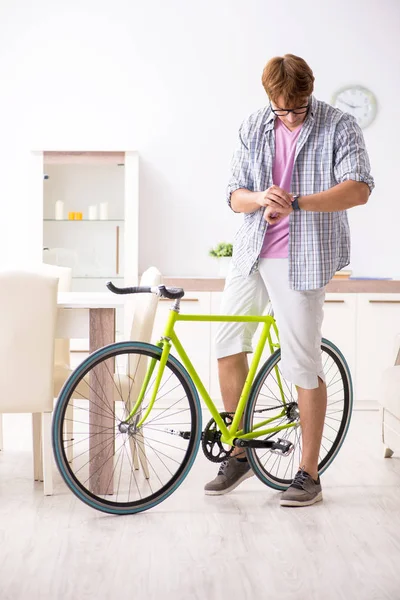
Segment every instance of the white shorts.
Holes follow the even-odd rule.
[[[232,265],[227,277],[220,310],[220,314],[231,315],[262,315],[269,300],[272,304],[279,331],[281,350],[281,363],[280,368],[285,378],[294,385],[307,389],[314,389],[318,387],[318,377],[325,381],[321,353],[321,330],[323,318],[323,307],[325,296],[325,288],[307,291],[295,291],[289,288],[288,269],[288,259],[280,258],[261,258],[259,262],[259,270],[244,278]],[[243,352],[252,352],[252,339],[258,323],[245,323],[225,322],[220,324],[216,337],[216,349],[217,359]]]

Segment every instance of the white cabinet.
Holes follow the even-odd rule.
[[[47,177],[43,184],[43,262],[72,267],[73,291],[104,290],[104,280],[112,280],[121,285],[134,285],[138,279],[138,157],[135,152],[43,152],[43,167]]]
[[[72,291],[104,291],[106,282],[111,280],[118,286],[138,284],[138,241],[139,171],[137,152],[42,152],[43,168],[47,176],[43,184],[43,262],[72,268]],[[117,313],[117,340],[129,338],[133,311],[119,309]],[[87,349],[89,341],[74,341],[71,347],[75,349]]]
[[[396,341],[400,332],[400,294],[358,294],[356,340],[357,338],[357,355],[356,378],[357,400],[379,400],[382,373],[387,368],[393,366],[397,352]]]
[[[209,389],[210,379],[210,323],[206,322],[195,322],[184,321],[175,323],[175,332],[183,346],[199,376],[207,390]],[[181,314],[210,314],[211,306],[211,292],[187,292],[181,302]],[[172,304],[171,300],[160,300],[158,304],[157,312],[153,330],[152,340],[154,344],[162,335]],[[180,360],[173,349],[172,353]]]
[[[324,318],[322,328],[322,333],[324,337],[331,341],[339,348],[346,360],[349,366],[354,386],[356,381],[356,325],[357,303],[357,294],[352,294],[327,294],[324,305]]]
[[[400,294],[340,293],[327,294],[324,306],[323,336],[333,342],[341,351],[349,366],[353,380],[354,396],[356,402],[371,401],[375,402],[379,399],[381,378],[384,370],[393,365],[398,351],[396,344],[400,330]],[[222,406],[218,378],[217,361],[215,356],[214,341],[217,324],[212,324],[210,331],[210,394],[218,406]],[[211,312],[218,314],[222,293],[211,293]],[[259,327],[254,337],[253,348],[257,342],[261,329]],[[267,358],[270,350],[266,349],[263,361]]]
[[[388,367],[393,365],[397,351],[396,344],[400,330],[400,294],[336,293],[327,294],[324,309],[323,336],[332,341],[342,352],[350,368],[353,380],[355,401],[377,401],[379,397],[382,372]],[[195,322],[181,322],[176,324],[176,332],[216,405],[221,411],[223,408],[218,379],[217,360],[215,354],[215,337],[219,323]],[[181,313],[204,314],[219,314],[222,292],[188,292],[181,303]],[[153,333],[153,343],[161,337],[171,305],[171,301],[160,301],[158,307]],[[254,348],[259,338],[261,328],[259,325],[253,341]],[[265,348],[264,362],[269,356],[269,349]]]

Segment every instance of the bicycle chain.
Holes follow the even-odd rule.
[[[233,446],[228,449],[225,448],[221,442],[221,433],[218,429],[216,421],[212,418],[206,425],[202,434],[202,447],[205,457],[212,462],[218,463],[228,459],[234,450]],[[232,424],[234,412],[221,412],[220,415],[227,426]],[[273,407],[261,409],[254,411],[255,413],[259,413],[276,410],[276,406]],[[277,433],[275,432],[266,438],[267,439],[273,437]],[[219,449],[217,453],[215,453],[215,448]]]

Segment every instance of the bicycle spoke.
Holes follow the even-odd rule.
[[[182,409],[180,410],[175,412],[170,415],[171,416],[173,416],[177,414],[180,414],[187,411],[189,409]],[[149,421],[149,423],[153,423],[157,421],[159,421],[159,417],[155,417],[152,421]],[[163,418],[165,418],[164,416]],[[146,422],[147,424],[147,421]]]
[[[146,422],[147,425],[151,423],[155,420],[156,420],[163,414],[168,410],[169,410],[178,403],[182,401],[182,398],[180,398],[174,402],[171,406],[169,406],[162,411],[162,412],[152,419]]]
[[[91,462],[93,461],[104,452],[105,448],[108,448],[113,446],[115,441],[115,437],[110,435],[106,444],[104,439],[100,442],[91,448],[91,452],[92,451],[99,446],[103,446],[103,447],[96,455],[92,456],[89,455],[89,458],[87,462],[74,472],[76,474],[80,471]],[[85,454],[87,454],[87,451],[86,451],[76,456],[73,457],[75,461]]]
[[[160,441],[153,438],[148,438],[150,437],[146,436],[146,441],[149,440],[158,443],[160,443],[168,447],[174,448],[174,449],[183,451],[185,452],[186,450],[182,448],[180,448],[176,446],[163,442]]]
[[[105,404],[105,409],[101,406],[96,403],[93,399],[90,399],[82,394],[81,392],[77,391],[75,393],[79,394],[83,400],[85,400],[97,408],[102,411],[102,416],[106,416],[110,418],[115,416],[115,415],[112,410],[111,410],[107,404]],[[94,389],[88,384],[87,383],[88,386],[98,398],[102,401],[101,397],[100,397]],[[72,403],[70,407],[75,408],[75,403]]]
[[[130,498],[130,494],[132,481],[133,477],[135,481],[136,488],[140,497],[141,498],[142,498],[139,486],[137,482],[136,477],[134,470],[134,467],[130,459],[129,453],[128,452],[125,445],[124,445],[124,449],[126,453],[131,468],[129,485],[128,494],[128,499]]]
[[[110,429],[107,429],[109,428],[98,431],[98,432],[87,435],[85,431],[84,435],[88,436],[76,442],[75,439],[72,440],[73,444],[64,444],[64,448],[74,447],[79,444],[92,439],[95,436],[104,434],[104,433]],[[71,441],[71,439],[66,438],[62,438],[65,443]],[[82,432],[77,432],[73,434],[74,436],[81,435],[83,434]],[[72,436],[72,431],[71,434]]]

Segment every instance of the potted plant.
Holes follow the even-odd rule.
[[[233,248],[232,243],[220,242],[214,248],[209,251],[210,256],[218,259],[219,272],[219,276],[224,277],[227,275],[229,266],[231,260]]]

